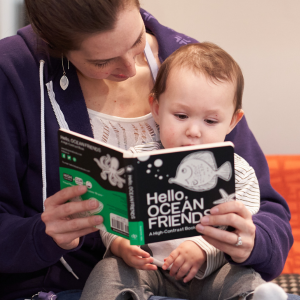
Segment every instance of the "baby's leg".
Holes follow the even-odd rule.
[[[230,300],[247,299],[246,296],[252,292],[258,286],[265,282],[258,273],[251,268],[242,267],[228,264],[227,262],[223,267],[216,271],[205,279],[201,280],[194,279],[191,284],[190,289],[190,299],[193,300],[207,299],[214,300],[222,299],[223,300]]]
[[[132,298],[135,300],[146,300],[153,295],[158,295],[162,293],[161,289],[163,289],[163,284],[161,276],[158,271],[149,271],[139,270],[128,266],[121,258],[115,257],[110,257],[102,260],[95,266],[86,283],[80,300],[126,300]]]

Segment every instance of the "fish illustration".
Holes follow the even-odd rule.
[[[229,161],[225,162],[220,168],[217,168],[216,162],[213,153],[209,151],[200,151],[188,155],[182,160],[178,167],[176,171],[176,178],[169,178],[169,183],[174,183],[193,191],[204,191],[212,189],[216,186],[218,178],[219,177],[225,181],[229,181],[232,175],[232,167]]]

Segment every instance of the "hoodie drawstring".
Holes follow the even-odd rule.
[[[47,192],[46,169],[46,162],[45,139],[45,108],[44,85],[44,81],[43,74],[45,61],[41,59],[40,64],[39,72],[41,99],[41,146],[42,168],[42,179],[43,189],[42,187],[43,195],[43,210],[45,209],[44,204],[47,197]],[[49,90],[49,86],[47,85],[49,97],[51,101],[52,106],[60,127],[61,128],[69,129],[64,117],[63,113],[62,113],[58,104],[55,99],[53,89],[52,90],[52,94]],[[61,262],[68,271],[73,274],[76,279],[79,279],[68,264],[62,256],[60,259]],[[52,82],[49,83],[52,84]],[[51,98],[50,96],[51,93]]]

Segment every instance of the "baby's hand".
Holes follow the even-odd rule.
[[[187,282],[194,278],[200,268],[207,258],[206,256],[206,252],[199,247],[198,245],[191,241],[185,241],[179,245],[176,249],[172,251],[170,255],[166,258],[162,267],[164,270],[168,269],[171,264],[173,264],[170,270],[170,275],[175,277],[178,281],[184,277],[183,282]]]
[[[131,246],[129,240],[119,237],[112,242],[111,246],[111,250],[115,255],[120,257],[124,260],[126,264],[137,269],[146,270],[156,270],[157,266],[152,264],[153,260],[149,253],[148,253],[137,246]]]

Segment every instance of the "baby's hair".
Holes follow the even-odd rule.
[[[161,94],[165,91],[168,77],[172,69],[184,68],[188,68],[197,73],[202,73],[214,83],[231,81],[236,87],[234,99],[233,99],[235,107],[234,113],[242,108],[242,98],[244,86],[244,80],[242,72],[239,66],[229,54],[218,46],[212,43],[206,42],[201,43],[189,44],[179,48],[164,61],[159,70],[155,84],[151,92],[152,96],[158,101]]]

